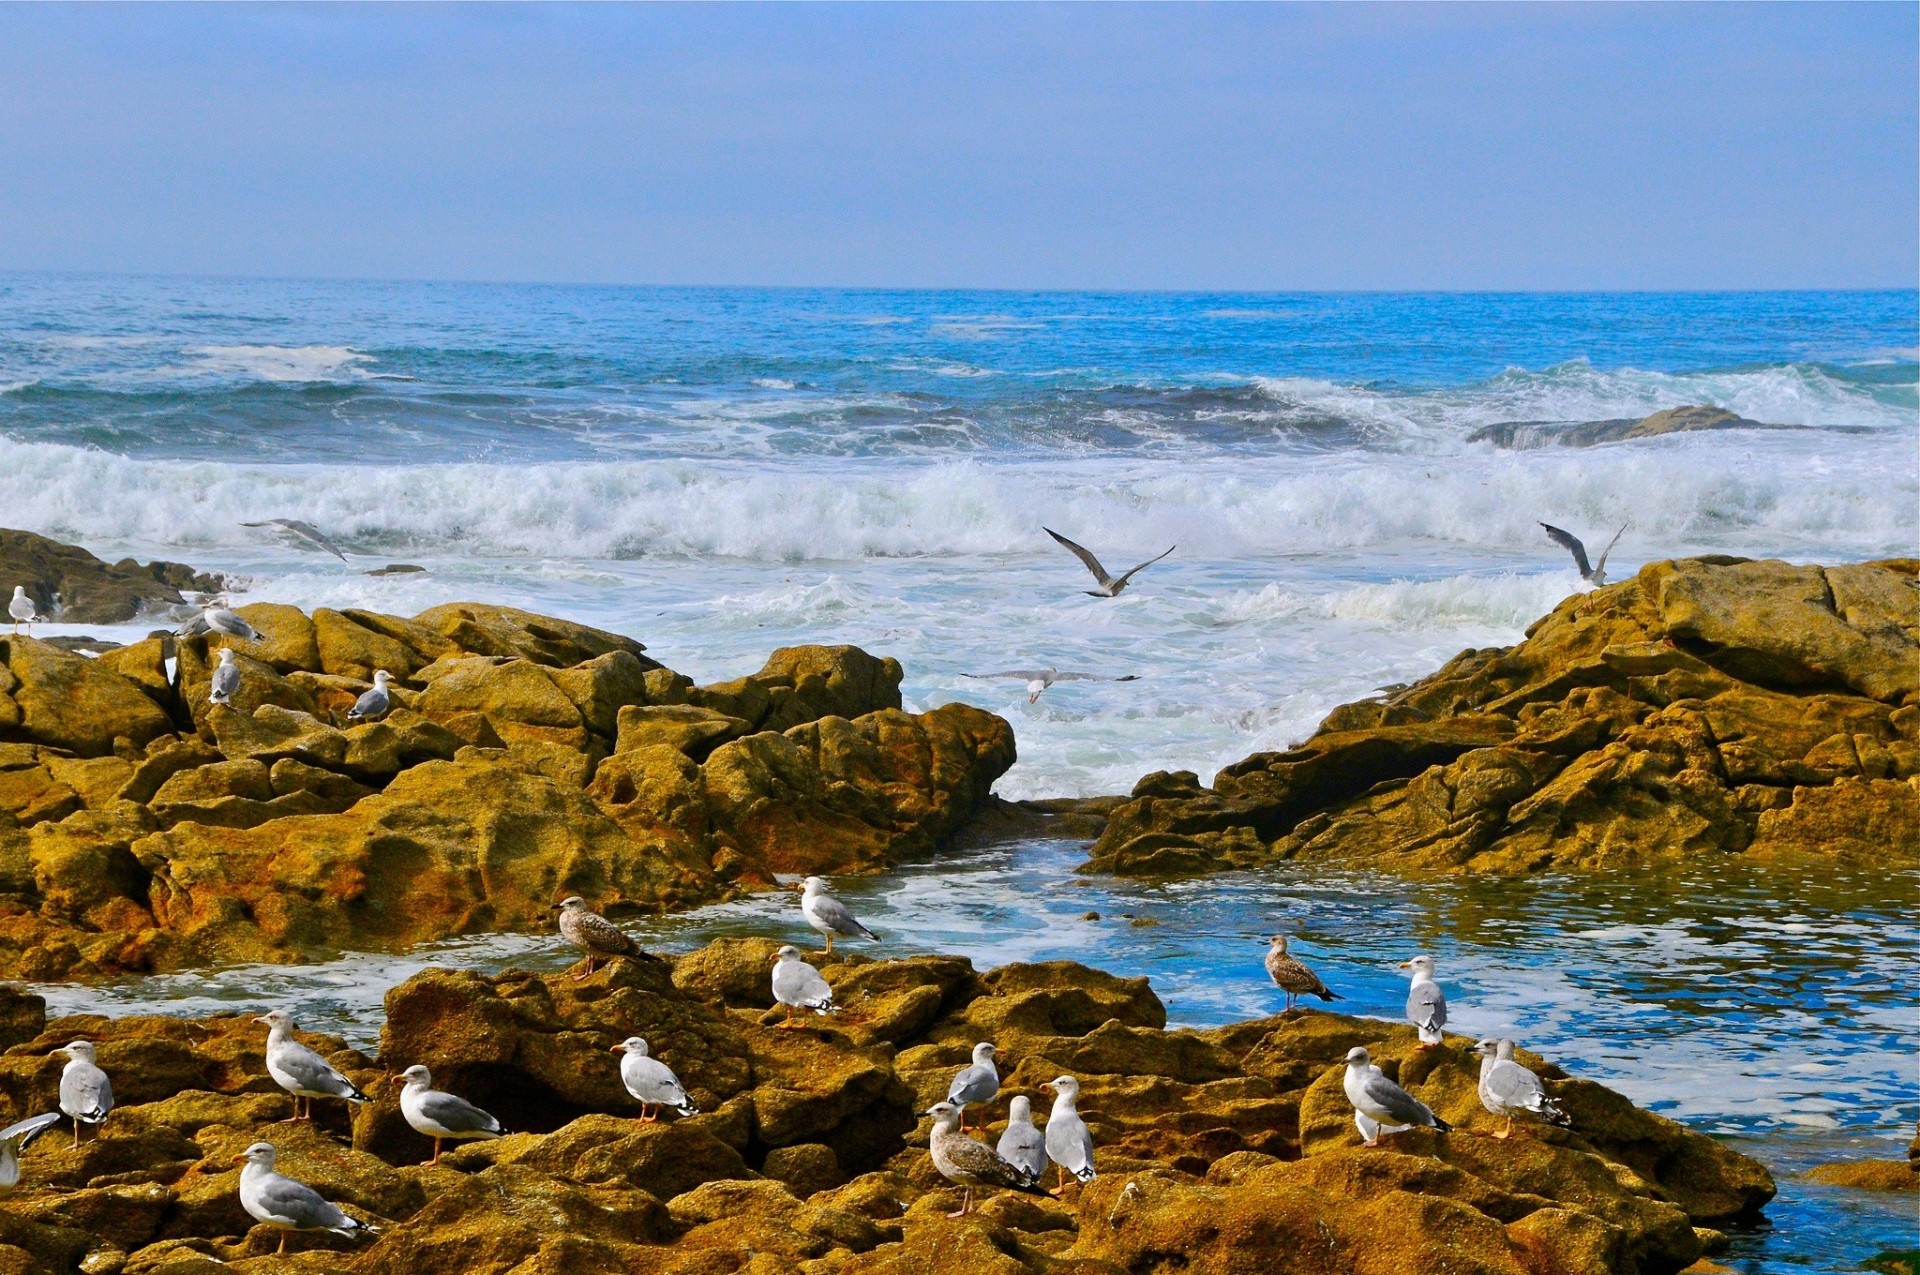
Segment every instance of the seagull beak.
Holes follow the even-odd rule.
[[[1044,1082],[1039,1087],[1043,1092],[1052,1093],[1056,1092],[1054,1084],[1048,1082]]]
[[[1400,962],[1397,968],[1402,969],[1408,969],[1413,965],[1411,960]]]
[[[612,1047],[609,1052],[616,1053],[621,1053],[625,1051],[625,1045],[617,1045]]]
[[[230,1157],[230,1162],[236,1164],[247,1162],[248,1157],[243,1154],[238,1154]]]
[[[405,1083],[406,1077],[398,1075],[389,1077],[390,1084],[399,1085]]]
[[[260,1024],[268,1024],[268,1020],[264,1015],[259,1017],[255,1017],[250,1021]]]

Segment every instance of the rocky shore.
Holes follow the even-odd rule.
[[[1333,711],[1310,740],[1286,752],[1257,754],[1223,770],[1208,788],[1192,772],[1150,774],[1110,816],[1088,869],[1162,876],[1294,859],[1395,869],[1513,873],[1627,865],[1704,855],[1811,856],[1909,864],[1920,862],[1920,614],[1912,559],[1830,567],[1717,557],[1651,563],[1631,579],[1568,598],[1513,647],[1465,651],[1427,679]]]
[[[1001,718],[958,703],[915,715],[901,712],[899,664],[847,646],[782,648],[754,675],[703,687],[653,661],[632,638],[507,608],[450,603],[412,617],[258,604],[237,608],[262,639],[158,636],[90,658],[23,634],[0,638],[0,977],[41,979],[163,970],[204,962],[287,961],[344,949],[393,949],[448,935],[545,927],[554,900],[579,893],[616,916],[709,902],[785,873],[865,871],[934,847],[958,829],[1015,759],[1013,733]],[[394,677],[395,708],[380,721],[349,725],[345,714],[382,668]],[[234,649],[242,680],[230,704],[209,702],[217,645]]]
[[[815,957],[846,1009],[801,1031],[776,1028],[766,978],[772,943],[725,939],[669,962],[620,958],[587,979],[428,970],[391,991],[377,1055],[306,1035],[376,1099],[348,1121],[344,1103],[321,1104],[318,1124],[281,1124],[293,1106],[263,1071],[264,1029],[245,1016],[46,1020],[36,997],[13,995],[1,1007],[0,1101],[15,1114],[50,1109],[62,1059],[51,1051],[77,1036],[93,1040],[122,1101],[95,1140],[72,1151],[60,1130],[27,1151],[22,1182],[0,1209],[0,1269],[99,1274],[230,1270],[490,1275],[495,1272],[746,1272],[1111,1275],[1127,1272],[1587,1273],[1680,1271],[1720,1240],[1714,1226],[1754,1214],[1775,1192],[1761,1165],[1530,1054],[1521,1059],[1546,1078],[1573,1124],[1502,1143],[1476,1097],[1477,1062],[1463,1038],[1420,1052],[1405,1025],[1304,1011],[1203,1031],[1166,1031],[1166,1010],[1147,983],[1064,962],[976,971],[962,958]],[[1004,1088],[988,1119],[997,1131],[1008,1099],[1066,1072],[1082,1080],[1081,1109],[1097,1140],[1100,1175],[1067,1200],[997,1193],[970,1219],[948,1219],[960,1195],[932,1170],[919,1113],[939,1098],[977,1039],[999,1046]],[[383,1229],[373,1242],[301,1233],[287,1258],[268,1257],[278,1236],[240,1211],[232,1155],[260,1137],[281,1147],[281,1167]],[[412,1063],[501,1118],[511,1135],[450,1152],[438,1168],[421,1167],[429,1146],[402,1121],[387,1076]],[[1341,1089],[1341,1058],[1357,1043],[1459,1131],[1393,1134],[1379,1150],[1363,1150]],[[611,1046],[635,1033],[676,1070],[705,1114],[645,1124],[621,1084]]]

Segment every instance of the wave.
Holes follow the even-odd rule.
[[[628,460],[596,463],[275,465],[137,459],[57,444],[0,442],[0,502],[11,524],[90,542],[243,547],[257,543],[237,523],[282,515],[306,518],[361,552],[616,560],[671,555],[799,562],[901,556],[1047,553],[1040,520],[1116,558],[1178,542],[1185,557],[1207,558],[1447,545],[1496,553],[1540,545],[1542,517],[1591,537],[1629,522],[1621,557],[1691,552],[1876,554],[1910,552],[1920,488],[1908,436],[1792,434],[1682,435],[1575,453],[1469,450],[1449,456],[1331,452],[1302,456],[1190,458],[1175,466],[1141,458],[1006,462]]]

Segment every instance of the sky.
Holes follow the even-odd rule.
[[[1312,5],[294,6],[0,5],[0,269],[268,276],[687,284],[1143,289],[1691,289],[1913,287],[1920,263],[1920,5],[1892,4]]]

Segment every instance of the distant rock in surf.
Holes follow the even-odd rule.
[[[1728,430],[1791,430],[1809,428],[1804,426],[1769,424],[1751,420],[1722,409],[1699,404],[1667,409],[1639,419],[1622,419],[1573,424],[1530,422],[1503,422],[1482,427],[1469,436],[1469,441],[1489,442],[1503,448],[1524,449],[1556,445],[1578,447],[1685,432]]]

